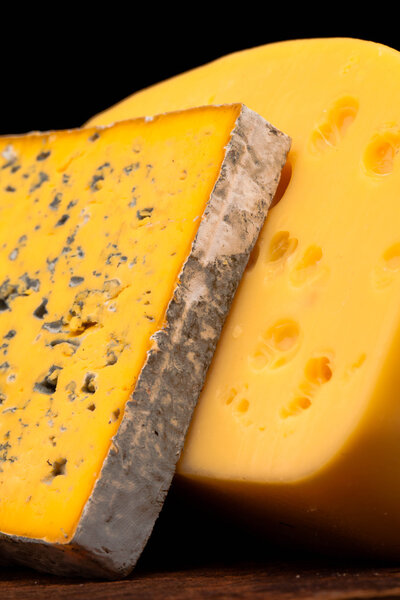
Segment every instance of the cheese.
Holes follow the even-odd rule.
[[[231,310],[194,417],[178,469],[181,478],[209,489],[222,498],[225,510],[236,505],[236,516],[270,532],[276,526],[279,537],[296,536],[304,541],[314,539],[320,548],[336,543],[342,549],[400,558],[400,418],[398,357],[400,350],[400,102],[400,53],[382,45],[356,39],[332,38],[281,42],[236,53],[138,93],[93,119],[96,124],[142,113],[216,102],[242,101],[290,134],[293,140],[284,179],[287,187],[280,202],[271,210]]]
[[[170,483],[192,411],[230,303],[273,196],[289,146],[289,138],[247,108],[239,104],[221,107],[208,107],[119,123],[111,127],[37,133],[0,139],[0,542],[0,553],[37,568],[54,572],[112,577],[131,571],[152,529]]]

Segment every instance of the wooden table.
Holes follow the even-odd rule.
[[[296,551],[289,554],[288,548],[269,547],[267,540],[256,540],[253,535],[239,530],[234,525],[206,512],[196,511],[196,515],[189,514],[173,500],[166,504],[149,543],[132,575],[125,579],[116,581],[90,581],[57,577],[18,567],[0,567],[0,600],[149,600],[218,599],[281,600],[302,599],[325,600],[400,599],[400,564],[369,563],[334,557],[323,557]]]
[[[109,582],[62,579],[23,569],[0,570],[0,600],[65,600],[84,600],[172,599],[176,600],[204,598],[211,599],[274,599],[278,600],[297,599],[331,600],[336,599],[356,600],[376,598],[394,599],[400,597],[400,568],[325,564],[304,561],[298,562],[272,561],[266,564],[255,562],[247,563],[243,561],[235,564],[214,564],[193,566],[189,568],[152,568],[149,564],[138,569],[135,574],[125,580]]]

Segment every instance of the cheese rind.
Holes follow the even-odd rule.
[[[47,361],[57,351],[57,359],[38,376],[38,363],[29,364],[27,356],[18,364],[15,350],[9,365],[23,386],[15,392],[7,373],[3,381],[2,431],[19,460],[4,460],[7,477],[2,477],[0,552],[20,562],[55,573],[116,578],[131,571],[145,545],[169,487],[191,415],[227,311],[275,191],[290,143],[290,139],[243,105],[199,109],[120,124],[108,128],[44,134],[3,140],[2,212],[16,228],[8,234],[1,266],[6,275],[2,289],[4,331],[16,330],[13,319],[20,321],[33,313],[33,339],[38,355]],[[19,234],[20,216],[28,207],[46,233],[38,234],[29,257]],[[58,191],[67,173],[82,195],[76,213],[60,210],[68,199]],[[33,175],[28,192],[8,191],[10,178],[19,172]],[[36,167],[53,155],[54,178],[41,176],[44,169],[27,169],[26,157],[34,157]],[[21,427],[16,411],[37,420],[37,434],[27,430],[16,437]],[[78,220],[68,247],[59,231],[74,218]],[[28,473],[32,487],[24,483],[23,460],[39,466]],[[22,403],[29,383],[33,384],[34,402]],[[28,279],[22,275],[30,261],[36,262],[36,282],[30,269]],[[95,145],[94,157],[79,158]],[[28,241],[36,230],[35,220],[30,223]],[[140,151],[142,166],[131,159]],[[96,165],[93,177],[81,176]],[[71,212],[79,203],[68,200]],[[8,203],[11,192],[19,202]],[[82,378],[77,386],[75,373]]]
[[[236,506],[236,520],[245,518],[267,533],[276,528],[279,536],[318,540],[318,545],[400,558],[400,470],[398,376],[400,313],[400,218],[399,207],[400,171],[400,53],[383,45],[355,39],[331,38],[280,42],[234,54],[144,90],[94,118],[92,122],[106,122],[146,111],[156,111],[239,99],[289,133],[294,141],[288,158],[287,187],[280,203],[269,212],[268,218],[232,306],[193,419],[178,468],[179,476],[210,491],[207,496],[221,495],[223,506]]]

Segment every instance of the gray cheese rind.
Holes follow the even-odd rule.
[[[230,138],[220,172],[200,224],[189,255],[183,266],[176,289],[166,312],[165,326],[153,335],[152,344],[132,395],[125,407],[124,415],[91,494],[86,503],[73,538],[66,544],[52,544],[44,541],[0,534],[0,554],[20,563],[55,574],[112,579],[127,575],[132,571],[150,536],[170,486],[194,408],[199,396],[227,314],[277,187],[290,145],[290,138],[243,105]]]

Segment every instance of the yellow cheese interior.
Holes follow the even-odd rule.
[[[242,101],[291,136],[293,141],[285,174],[286,190],[280,202],[271,210],[231,310],[191,426],[178,471],[182,477],[201,479],[241,497],[242,509],[249,502],[264,514],[290,515],[294,524],[303,522],[376,548],[386,546],[400,555],[400,407],[399,395],[400,309],[400,54],[392,49],[365,41],[338,38],[291,41],[268,45],[232,55],[134,95],[92,121],[100,124],[126,116],[209,103]]]
[[[71,537],[124,412],[124,408],[151,345],[150,336],[163,325],[166,308],[195,235],[220,168],[239,107],[207,108],[118,124],[110,128],[55,132],[0,139],[0,532],[61,542]]]

